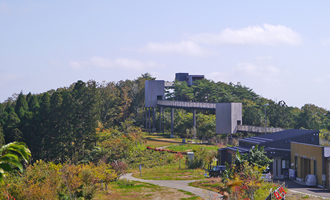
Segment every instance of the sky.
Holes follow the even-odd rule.
[[[62,87],[67,87],[79,80],[94,80],[98,82],[107,81],[132,80],[147,72],[159,80],[173,81],[176,73],[180,72],[201,75],[216,82],[235,83],[239,82],[252,89],[259,95],[277,102],[283,100],[290,106],[301,107],[305,104],[313,104],[330,110],[330,93],[328,88],[330,81],[330,1],[310,1],[304,0],[280,1],[224,1],[220,0],[208,1],[181,0],[153,1],[127,1],[95,0],[91,1],[79,0],[64,1],[26,0],[0,0],[0,102],[4,102],[9,97],[20,92],[37,94]]]

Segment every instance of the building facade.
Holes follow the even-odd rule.
[[[304,181],[307,174],[311,174],[315,175],[317,180],[317,184],[322,187],[324,182],[326,188],[329,188],[329,167],[330,147],[326,147],[317,145],[308,144],[295,142],[291,142],[291,167],[295,170],[296,174],[296,179],[300,181]]]
[[[270,165],[271,170],[274,178],[287,178],[289,174],[290,165],[291,161],[291,142],[296,142],[310,144],[315,145],[319,145],[319,131],[315,130],[311,130],[289,129],[291,130],[286,130],[243,139],[239,139],[239,146],[233,147],[229,147],[218,149],[218,159],[220,165],[225,165],[225,163],[232,164],[234,158],[237,150],[242,154],[249,153],[250,149],[257,145],[260,147],[264,146],[265,154],[268,158],[273,159],[273,161]]]

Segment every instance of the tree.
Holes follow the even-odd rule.
[[[252,147],[250,151],[246,154],[241,155],[238,150],[237,150],[234,163],[238,166],[240,166],[244,164],[244,162],[248,162],[250,166],[251,165],[261,167],[268,167],[269,165],[273,160],[268,158],[265,154],[264,147],[265,146],[260,147],[260,150],[257,144],[256,146]],[[239,168],[240,167],[236,168],[239,169]]]
[[[264,119],[262,118],[260,109],[258,109],[258,107],[256,103],[251,100],[244,99],[242,103],[243,108],[242,119],[244,124],[249,125],[257,126],[261,126]]]
[[[6,142],[7,143],[19,140],[21,139],[22,135],[21,131],[17,128],[19,126],[20,120],[16,113],[15,112],[13,107],[10,106],[6,108],[6,110],[4,118],[4,122],[5,124],[3,128],[4,128],[4,131]]]
[[[19,118],[22,119],[25,114],[25,113],[28,109],[28,105],[25,97],[22,92],[19,95],[17,101],[16,99],[15,111]]]
[[[0,152],[0,182],[3,183],[3,178],[5,173],[13,170],[12,166],[19,168],[20,171],[23,172],[23,167],[20,161],[24,160],[27,164],[28,163],[31,153],[27,146],[26,147],[25,143],[19,142],[12,142],[1,147]]]

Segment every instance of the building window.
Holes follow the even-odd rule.
[[[282,160],[282,169],[288,169],[290,164],[289,165],[289,160]]]

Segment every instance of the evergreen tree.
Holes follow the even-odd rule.
[[[24,116],[26,111],[28,111],[28,105],[26,101],[26,99],[22,92],[19,95],[17,101],[16,99],[15,111],[19,118],[22,119]]]

